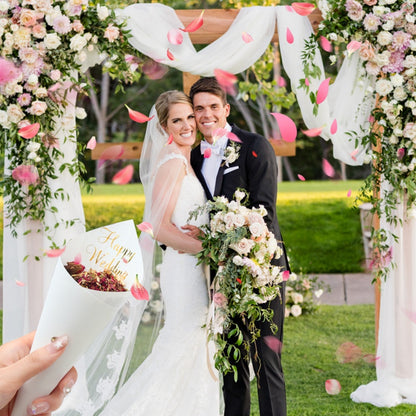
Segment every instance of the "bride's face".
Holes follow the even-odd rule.
[[[179,146],[191,146],[194,144],[196,137],[196,124],[193,109],[190,105],[183,103],[176,103],[171,106],[169,110],[169,114],[165,130],[167,134],[172,135],[174,142]]]

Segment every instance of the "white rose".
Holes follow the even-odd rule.
[[[289,281],[296,281],[298,277],[297,278],[297,274],[292,272],[293,273],[290,273],[289,277]]]
[[[44,98],[48,96],[47,88],[41,87],[35,91],[35,96],[38,98]]]
[[[38,76],[36,74],[32,74],[28,77],[27,82],[28,84],[33,86],[34,85],[38,84]]]
[[[385,31],[389,31],[393,29],[394,27],[394,19],[388,19],[382,26],[382,27]]]
[[[30,160],[33,160],[37,158],[37,153],[35,152],[30,152],[28,156],[29,161]]]
[[[377,41],[380,45],[385,46],[391,44],[393,37],[393,36],[390,32],[384,31],[383,31],[379,33],[377,37]]]
[[[17,123],[24,118],[24,114],[22,110],[19,105],[14,104],[12,104],[8,106],[7,111],[8,120],[13,123]]]
[[[392,136],[389,137],[389,143],[394,145],[395,144],[399,143],[398,142],[398,140],[397,136],[392,135]]]
[[[298,305],[292,305],[292,307],[290,309],[290,313],[295,317],[297,317],[301,315],[302,313],[302,308]]]
[[[396,87],[394,91],[394,98],[400,101],[402,101],[406,100],[407,96],[407,94],[404,88],[400,86],[401,87]]]
[[[322,296],[323,292],[323,290],[321,289],[317,290],[314,292],[314,294],[316,298],[320,298]]]
[[[107,7],[105,6],[100,6],[98,3],[97,8],[97,14],[100,21],[105,20],[109,15],[109,11]]]
[[[83,35],[77,34],[71,38],[70,44],[70,48],[71,50],[80,51],[87,45],[87,40],[82,36]]]
[[[0,110],[0,125],[4,128],[9,129],[11,126],[11,124],[8,118],[7,112],[3,110]]]
[[[374,6],[373,9],[373,13],[378,16],[380,17],[384,15],[386,12],[386,8],[382,6]]]
[[[412,51],[416,51],[416,40],[413,40],[413,38],[410,42],[410,48]]]
[[[410,54],[408,55],[407,55],[403,63],[404,67],[409,68],[414,68],[416,65],[416,56]]]
[[[303,295],[299,293],[296,292],[291,294],[292,299],[295,304],[298,304],[303,302]]]
[[[234,216],[233,221],[234,224],[236,228],[244,226],[245,222],[245,217],[242,215],[238,214]]]
[[[252,224],[249,227],[249,229],[254,238],[261,236],[265,231],[265,227],[264,225],[257,222]]]
[[[45,35],[44,41],[45,47],[50,50],[52,50],[56,49],[61,45],[61,41],[58,35],[54,33],[49,33]]]
[[[376,82],[376,92],[381,96],[385,96],[390,93],[393,89],[393,87],[390,81],[386,79],[381,79]]]
[[[36,142],[32,141],[28,144],[27,148],[28,152],[37,152],[41,146],[39,142]]]
[[[244,255],[248,254],[254,245],[255,243],[251,240],[244,238],[235,244],[230,244],[230,248],[236,251],[239,255]]]
[[[9,3],[8,2],[3,0],[4,1],[0,1],[0,12],[5,12],[7,11],[9,7]]]
[[[403,85],[404,80],[402,75],[398,74],[395,74],[390,77],[390,81],[391,80],[393,86],[396,87]]]

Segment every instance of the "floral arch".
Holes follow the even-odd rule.
[[[44,255],[50,248],[59,250],[71,236],[84,231],[84,218],[79,187],[75,117],[84,115],[75,105],[76,95],[85,89],[83,74],[86,68],[104,60],[111,75],[133,81],[138,64],[135,56],[137,51],[183,71],[210,77],[216,67],[233,74],[242,71],[258,59],[272,39],[277,24],[283,64],[301,108],[305,123],[309,129],[319,129],[321,137],[334,142],[334,156],[348,164],[355,165],[371,160],[368,152],[371,141],[361,144],[360,140],[372,127],[369,117],[374,105],[374,78],[364,72],[360,56],[351,48],[335,81],[330,86],[325,77],[319,50],[309,47],[305,56],[305,42],[313,33],[307,16],[310,10],[288,6],[242,8],[228,31],[220,38],[199,52],[194,49],[188,33],[184,32],[182,44],[169,43],[167,32],[184,26],[173,10],[160,4],[136,4],[116,13],[103,6],[90,6],[87,0],[12,0],[0,2],[0,36],[3,48],[2,56],[11,60],[23,62],[20,69],[13,67],[7,70],[16,77],[1,87],[0,121],[6,153],[4,187],[5,214],[4,251],[4,267],[5,315],[14,317],[12,321],[6,320],[4,328],[7,340],[35,327],[56,259]],[[414,295],[407,288],[415,266],[406,264],[407,252],[413,249],[414,219],[407,218],[406,201],[397,198],[392,206],[404,225],[382,217],[383,227],[399,235],[402,242],[412,241],[405,246],[389,243],[399,268],[389,269],[382,293],[382,315],[389,324],[381,327],[379,342],[384,364],[377,367],[378,378],[387,389],[393,389],[399,397],[405,396],[397,385],[397,369],[404,368],[400,358],[405,347],[410,355],[414,349],[407,343],[391,347],[391,332],[398,329],[395,323],[402,314],[411,314]],[[342,42],[361,35],[359,42],[366,38],[359,22],[372,13],[378,0],[365,0],[363,5],[354,0],[339,3],[332,0],[319,2],[325,20],[319,31],[330,40]],[[413,15],[413,0],[405,2],[406,8],[399,8],[394,0],[381,0],[384,14],[392,13],[392,20]],[[324,28],[341,27],[336,16],[341,16],[346,27],[354,29],[341,37]],[[404,380],[414,386],[416,369],[407,366]],[[381,114],[394,114],[395,107],[383,106]],[[396,151],[399,161],[413,154]],[[242,32],[250,33],[251,42],[242,41]],[[413,202],[410,174],[406,184]],[[349,132],[354,132],[358,142],[349,139]],[[393,323],[389,314],[392,309],[397,317]],[[397,301],[409,307],[397,309]],[[317,95],[327,87],[322,100]],[[400,331],[405,335],[412,323]],[[381,125],[390,134],[389,125]],[[347,23],[350,18],[356,25]],[[373,155],[382,153],[375,149]],[[362,48],[355,43],[355,50]],[[370,41],[376,33],[371,32]]]

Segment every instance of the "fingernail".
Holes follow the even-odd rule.
[[[46,402],[37,402],[39,403],[32,404],[32,405],[28,407],[27,412],[28,415],[36,415],[48,412],[50,407],[48,403]]]
[[[63,349],[68,343],[68,336],[64,335],[65,336],[55,337],[51,338],[51,343],[47,345],[47,351],[52,354],[57,352]]]
[[[71,391],[71,390],[75,383],[75,380],[71,379],[70,379],[63,388],[63,391],[65,395],[69,394]]]

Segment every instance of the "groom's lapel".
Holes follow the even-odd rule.
[[[195,150],[194,166],[193,166],[195,173],[203,188],[207,197],[207,199],[212,199],[212,196],[206,183],[204,176],[203,176],[201,171],[204,158],[200,151],[200,146],[198,146]]]
[[[221,164],[217,174],[215,188],[214,192],[214,196],[221,195],[221,191],[223,182],[224,173],[225,167],[226,169],[225,161],[221,163]],[[227,142],[227,147],[229,143],[229,139]]]

